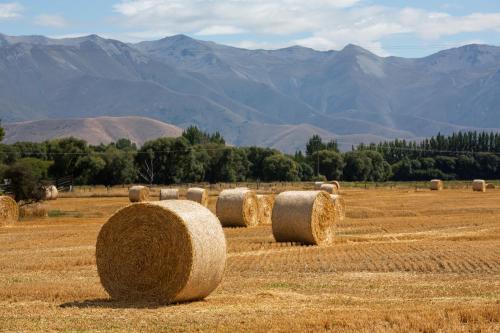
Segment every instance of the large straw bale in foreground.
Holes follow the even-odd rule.
[[[325,184],[324,182],[318,181],[320,182],[315,182],[314,185],[314,190],[318,191],[321,190],[321,186]]]
[[[277,242],[299,242],[304,244],[317,245],[326,245],[332,243],[334,235],[334,229],[337,221],[334,204],[330,196],[326,193],[322,191],[292,191],[282,193],[277,196],[273,210],[272,219],[272,224],[273,234]]]
[[[258,204],[259,210],[259,224],[268,225],[272,224],[272,212],[274,204],[274,197],[270,195],[257,195]]]
[[[96,243],[96,263],[102,285],[113,299],[143,302],[157,302],[163,304],[197,300],[203,299],[216,289],[222,280],[226,261],[226,240],[220,223],[214,214],[204,207],[194,202],[185,200],[172,200],[133,204],[115,213],[101,229]]]
[[[130,188],[129,193],[129,200],[134,203],[137,202],[144,202],[149,200],[149,197],[150,193],[148,188],[144,186],[134,186]]]
[[[474,180],[473,183],[473,191],[480,192],[486,192],[486,182],[483,180]]]
[[[231,190],[225,190],[221,192],[218,198],[216,206],[216,214],[223,226],[228,227],[250,227],[258,224],[258,206],[257,197],[254,191],[241,189],[235,189]]]
[[[7,196],[0,196],[0,226],[10,225],[18,221],[19,217],[19,208],[17,203],[11,197]]]
[[[343,221],[345,219],[346,215],[346,204],[344,199],[342,196],[335,194],[331,194],[330,196],[333,203],[334,203],[335,209],[335,214],[339,221]]]
[[[321,191],[324,191],[330,194],[336,194],[338,191],[338,189],[336,185],[334,184],[323,184],[320,188]]]
[[[203,206],[207,207],[209,202],[209,197],[208,192],[206,189],[200,188],[189,188],[186,195],[187,200],[193,201],[198,203],[202,205]]]
[[[53,185],[52,185],[45,188],[45,200],[57,200],[59,192],[58,191],[57,187]]]
[[[180,196],[179,191],[179,189],[161,189],[160,192],[160,200],[179,200]]]
[[[444,188],[444,184],[442,180],[434,179],[435,180],[431,180],[430,185],[430,189],[434,191],[442,191]]]

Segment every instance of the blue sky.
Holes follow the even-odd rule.
[[[321,50],[340,49],[350,43],[360,45],[380,55],[393,55],[411,57],[425,56],[440,50],[470,43],[480,43],[500,45],[500,1],[484,0],[435,1],[431,0],[418,1],[338,0],[116,0],[93,0],[81,1],[59,0],[0,0],[0,32],[9,35],[44,35],[54,37],[68,37],[92,34],[132,42],[157,39],[167,36],[182,33],[196,38],[248,48],[262,48],[273,49],[297,44]]]

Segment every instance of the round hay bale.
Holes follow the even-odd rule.
[[[335,194],[331,194],[330,196],[335,207],[335,214],[339,221],[343,221],[345,219],[346,215],[346,205],[345,201],[342,196]]]
[[[337,181],[333,181],[332,184],[336,186],[337,190],[337,192],[340,191],[340,186],[341,188],[340,184],[341,183]]]
[[[321,190],[321,186],[325,183],[320,181],[319,182],[315,182],[314,185],[314,189],[317,191]]]
[[[58,192],[59,194],[57,187],[53,185],[52,185],[45,188],[45,200],[57,200],[58,196]]]
[[[496,189],[496,186],[494,184],[488,183],[490,184],[487,184],[486,188],[489,189]]]
[[[335,214],[335,207],[329,195],[323,191],[291,191],[279,194],[276,199],[272,215],[272,224],[273,234],[277,242],[297,242],[312,245],[327,245],[332,243],[334,235],[334,229],[338,220]]]
[[[18,221],[19,217],[19,206],[15,200],[8,196],[0,196],[0,226],[10,225]]]
[[[259,212],[259,224],[267,225],[271,225],[272,223],[272,212],[274,204],[274,197],[270,195],[257,195],[258,204]]]
[[[433,191],[442,191],[444,188],[444,184],[442,180],[434,179],[435,180],[431,180],[430,185],[430,189]]]
[[[209,200],[208,192],[206,189],[200,188],[189,188],[186,195],[187,200],[193,201],[198,203],[206,207],[208,206]]]
[[[161,189],[160,192],[160,199],[161,201],[166,200],[179,200],[180,196],[179,191],[179,189]]]
[[[34,204],[24,205],[19,208],[19,217],[22,218],[47,218],[48,216],[48,211],[46,207],[40,203],[32,203]]]
[[[102,228],[98,236],[96,247],[96,261],[98,272],[102,285],[113,299],[143,302],[155,302],[163,304],[200,300],[206,297],[217,288],[222,279],[226,262],[226,242],[224,232],[216,216],[206,208],[194,202],[185,200],[172,200],[132,204],[120,210],[112,216]]]
[[[129,200],[134,203],[137,202],[144,202],[149,200],[149,194],[150,196],[149,190],[147,187],[143,186],[134,186],[129,189]]]
[[[474,180],[473,183],[473,191],[480,192],[486,192],[486,182],[483,180]]]
[[[320,188],[321,191],[324,191],[330,194],[336,194],[338,190],[337,186],[333,184],[322,184]]]
[[[233,190],[225,190],[221,192],[218,198],[216,206],[216,213],[220,221],[224,227],[250,227],[258,224],[258,206],[257,197],[254,191],[235,189]]]

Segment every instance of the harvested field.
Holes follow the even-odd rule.
[[[61,198],[47,203],[49,218],[42,219],[30,218],[0,231],[0,331],[95,331],[106,332],[129,331],[252,331],[419,332],[500,332],[500,189],[477,194],[466,188],[440,191],[382,188],[365,190],[344,187],[341,192],[348,208],[347,218],[337,227],[334,245],[325,247],[304,246],[288,243],[277,243],[273,240],[271,226],[265,225],[252,228],[225,229],[228,246],[228,259],[224,279],[219,288],[204,301],[171,306],[161,306],[111,301],[100,284],[95,263],[95,245],[99,229],[112,213],[129,204],[125,189],[122,197],[107,197]],[[211,191],[209,207],[214,212],[216,199]]]

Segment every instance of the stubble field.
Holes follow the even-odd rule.
[[[108,332],[131,331],[244,331],[425,332],[500,332],[500,190],[479,193],[458,189],[433,192],[425,190],[380,188],[376,189],[346,189],[342,191],[348,206],[347,218],[337,227],[335,244],[327,248],[274,243],[270,225],[248,229],[225,229],[228,245],[228,259],[224,282],[206,301],[161,307],[148,304],[130,304],[111,301],[100,284],[95,265],[95,241],[101,226],[114,211],[128,204],[127,197],[87,197],[64,198],[48,203],[50,218],[25,220],[12,227],[0,229],[0,331],[61,331],[76,332],[95,331]],[[210,207],[214,211],[216,197],[212,196]]]

